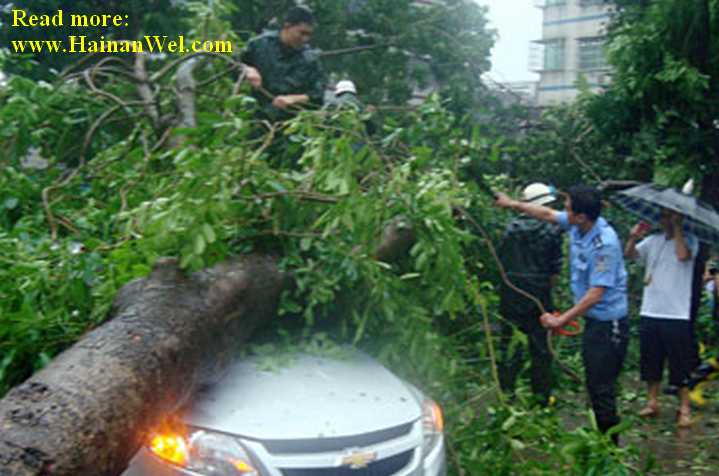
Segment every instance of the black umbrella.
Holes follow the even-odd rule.
[[[662,187],[654,184],[644,184],[621,191],[614,196],[614,200],[630,212],[639,216],[643,219],[652,222],[658,223],[662,207],[684,215],[683,224],[683,231],[696,235],[699,240],[712,244],[719,242],[719,213],[710,205],[699,200],[691,195],[680,192],[673,188]]]

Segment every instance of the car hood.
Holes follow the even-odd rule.
[[[259,440],[329,438],[362,434],[405,424],[420,418],[422,412],[421,405],[405,383],[376,361],[363,354],[354,353],[342,359],[304,355],[298,355],[287,365],[275,370],[260,370],[258,359],[243,360],[233,365],[217,383],[201,392],[184,419],[190,425]]]

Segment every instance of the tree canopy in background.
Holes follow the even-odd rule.
[[[454,100],[453,107],[471,107],[480,85],[480,75],[489,69],[490,50],[494,42],[494,32],[489,30],[485,8],[470,0],[452,0],[440,5],[424,5],[420,2],[405,0],[347,0],[331,2],[316,1],[308,3],[314,7],[320,20],[316,42],[325,52],[341,49],[368,47],[365,52],[325,57],[326,68],[340,78],[352,78],[370,103],[386,102],[401,104],[411,98],[414,91],[439,86],[443,86],[446,96]]]
[[[668,0],[652,2],[635,1],[619,1],[619,12],[609,31],[608,57],[613,69],[613,83],[605,93],[594,97],[587,109],[604,141],[611,144],[613,152],[637,167],[638,179],[650,181],[655,178],[679,186],[689,177],[700,179],[702,196],[715,206],[719,205],[719,172],[714,165],[719,154],[719,94],[719,2],[712,0]]]

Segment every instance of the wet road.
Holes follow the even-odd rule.
[[[663,395],[660,400],[661,413],[657,418],[643,419],[632,417],[636,423],[626,434],[625,440],[639,447],[644,458],[655,458],[657,468],[648,474],[659,476],[664,475],[681,476],[688,475],[719,475],[719,382],[713,382],[705,393],[707,397],[707,404],[700,408],[693,408],[693,418],[696,422],[691,428],[681,429],[677,428],[675,422],[678,403],[677,397]],[[634,401],[624,403],[625,414],[632,412],[635,416],[644,403],[644,395],[641,393]]]

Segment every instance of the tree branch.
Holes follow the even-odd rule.
[[[193,75],[194,68],[198,65],[198,59],[194,58],[181,64],[178,69],[175,75],[176,91],[177,102],[179,114],[178,126],[186,128],[192,128],[197,126],[195,100],[196,82]]]
[[[135,58],[134,67],[134,75],[138,82],[137,88],[139,96],[144,102],[145,111],[152,123],[155,130],[158,130],[160,123],[160,115],[158,107],[155,101],[155,97],[150,86],[149,80],[145,65],[146,57],[146,53],[138,53]]]
[[[334,50],[323,51],[319,54],[322,58],[337,56],[354,53],[380,48],[386,48],[392,46],[392,43],[382,43],[380,44],[360,46]]]

